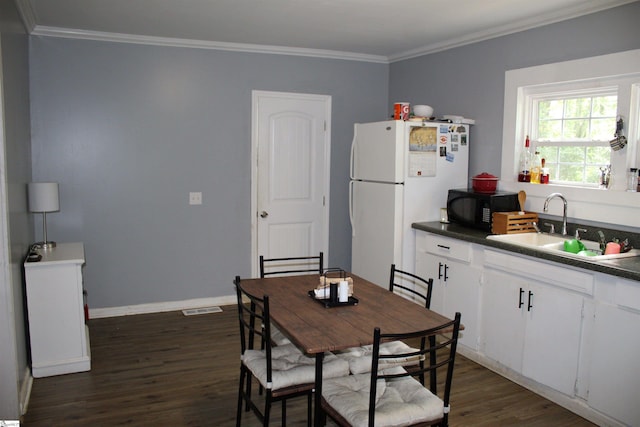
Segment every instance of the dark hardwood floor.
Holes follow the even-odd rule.
[[[223,312],[186,317],[180,312],[163,313],[90,320],[92,367],[90,372],[35,379],[28,408],[21,425],[28,427],[119,426],[234,426],[239,367],[239,343],[237,313],[234,306],[224,306]],[[589,422],[557,405],[458,355],[454,376],[450,421],[450,426],[593,426]],[[288,425],[306,425],[305,399],[290,402],[288,406]],[[251,413],[243,413],[242,426],[259,426],[257,418]],[[279,405],[275,406],[271,425],[279,425]]]

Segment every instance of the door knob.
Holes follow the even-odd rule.
[[[263,218],[269,217],[267,216],[269,215],[268,212],[264,211],[263,211],[260,213],[260,217]]]

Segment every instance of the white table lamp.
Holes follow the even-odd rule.
[[[47,233],[46,214],[49,212],[55,212],[60,210],[59,205],[58,183],[50,182],[33,182],[28,184],[28,196],[29,208],[30,212],[43,213],[43,241],[36,244],[41,246],[44,249],[51,249],[55,247],[56,243],[47,239]]]

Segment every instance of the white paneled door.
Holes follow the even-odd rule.
[[[252,207],[253,275],[258,275],[257,260],[260,254],[266,257],[284,257],[312,255],[323,251],[328,260],[329,164],[330,132],[329,127],[331,97],[327,96],[274,92],[252,91],[252,157],[255,168],[252,174]]]

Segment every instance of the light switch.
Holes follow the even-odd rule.
[[[202,203],[202,193],[200,192],[190,192],[189,195],[189,204],[192,205],[201,205]]]

